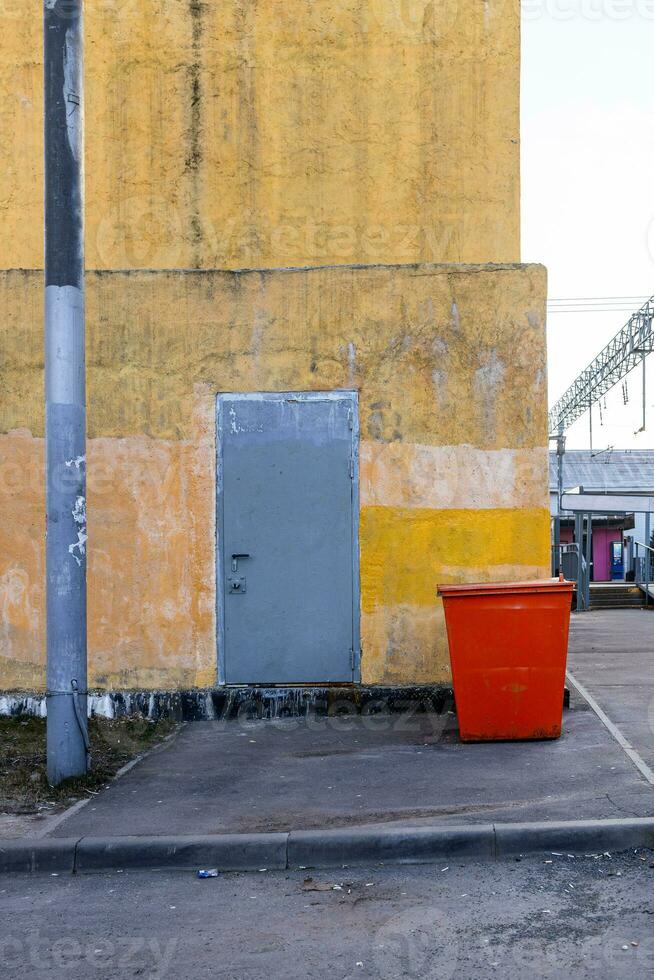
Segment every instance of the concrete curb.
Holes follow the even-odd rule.
[[[173,870],[218,868],[231,871],[284,870],[287,866],[287,833],[270,833],[266,834],[221,835],[194,837],[152,837],[82,838],[77,846],[75,872],[82,873],[117,869],[142,870]]]
[[[49,874],[65,872],[73,873],[75,869],[75,855],[77,838],[46,839],[30,839],[0,840],[0,873],[36,873]]]
[[[442,862],[467,859],[498,860],[512,856],[560,853],[580,855],[622,851],[633,848],[654,848],[654,818],[420,827],[403,826],[381,827],[377,825],[329,830],[294,831],[287,833],[221,835],[193,837],[130,837],[0,841],[0,873],[88,873],[117,870],[191,870],[214,867],[224,871],[248,871],[329,868],[357,865]]]
[[[492,859],[494,855],[494,825],[434,827],[360,827],[323,831],[319,830],[290,832],[288,843],[288,868],[308,867],[323,868],[382,863],[424,863],[462,858]]]
[[[501,824],[495,824],[496,854],[498,858],[526,853],[561,852],[579,854],[617,852],[633,848],[654,848],[654,818],[626,818],[611,820],[582,820],[578,821]]]

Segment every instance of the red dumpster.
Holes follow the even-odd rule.
[[[463,741],[554,739],[561,735],[569,627],[573,583],[554,579],[533,582],[451,585],[440,586],[437,593],[443,598],[460,735]]]

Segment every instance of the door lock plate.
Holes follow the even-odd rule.
[[[235,576],[233,575],[228,578],[229,592],[231,594],[243,594],[247,591],[246,586],[246,576]]]

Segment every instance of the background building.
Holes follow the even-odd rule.
[[[581,487],[587,492],[623,494],[654,493],[654,450],[620,450],[611,449],[603,451],[575,450],[566,452],[564,457],[563,480],[564,491]],[[592,524],[592,547],[591,580],[597,582],[623,581],[632,577],[635,552],[634,544],[648,545],[647,514],[635,512],[610,515],[594,514]],[[550,452],[550,491],[551,513],[554,518],[558,511],[557,476],[557,454]],[[561,544],[572,543],[574,539],[574,516],[563,514],[561,526]],[[650,533],[654,531],[654,522],[650,516]]]
[[[450,678],[445,631],[437,583],[549,576],[544,269],[519,262],[519,11],[513,0],[394,4],[378,0],[265,0],[212,5],[174,0],[128,0],[120,4],[89,4],[86,22],[87,186],[89,678],[95,689],[181,689],[238,683],[435,683]],[[32,691],[44,688],[44,579],[41,15],[36,2],[18,9],[2,40],[0,143],[4,176],[0,252],[0,496],[0,688]],[[260,524],[253,543],[235,541],[254,511]],[[333,451],[319,497],[313,460],[322,464]],[[265,443],[270,473],[250,467]],[[328,507],[332,491],[347,495],[335,516]],[[290,622],[298,628],[292,643],[279,639]],[[242,397],[258,393],[287,393],[286,399]],[[337,481],[342,463],[352,490]]]

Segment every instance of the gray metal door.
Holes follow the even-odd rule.
[[[348,682],[356,679],[358,670],[358,426],[356,394],[347,392],[271,394],[223,394],[217,400],[218,462],[218,510],[219,676],[227,684],[278,684]]]

